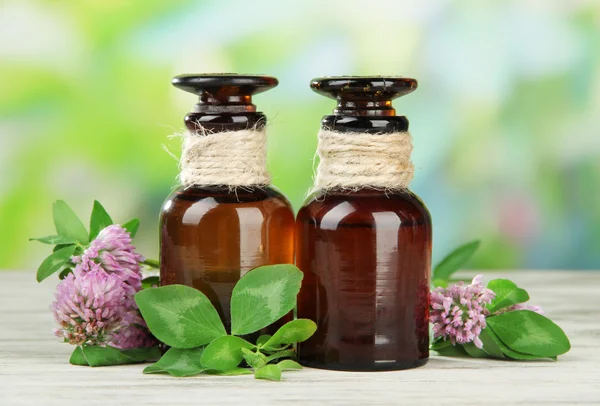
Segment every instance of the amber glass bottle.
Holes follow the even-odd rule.
[[[257,266],[284,263],[294,263],[294,216],[290,203],[281,193],[271,186],[261,187],[239,187],[234,189],[223,185],[204,185],[176,189],[163,205],[160,222],[160,275],[161,285],[182,284],[197,288],[207,295],[217,309],[228,330],[230,326],[230,301],[232,289],[241,276]],[[200,101],[184,120],[187,129],[198,136],[201,129],[211,132],[237,131],[255,127],[262,128],[266,123],[265,115],[257,111],[251,100],[252,95],[275,87],[278,83],[275,78],[262,76],[220,75],[184,75],[173,78],[173,86],[200,96]]]
[[[298,317],[313,319],[319,325],[315,335],[299,347],[299,359],[302,364],[318,368],[359,371],[404,369],[424,365],[428,357],[428,339],[429,280],[432,232],[430,214],[419,198],[409,190],[384,191],[366,185],[356,190],[333,189],[314,193],[298,213],[296,224],[296,263],[305,274],[298,302]],[[347,134],[348,140],[356,133],[376,134],[408,131],[408,120],[403,116],[396,116],[390,100],[413,91],[417,85],[415,79],[371,77],[342,77],[314,79],[310,86],[318,93],[337,99],[338,105],[333,114],[322,119],[323,128]]]

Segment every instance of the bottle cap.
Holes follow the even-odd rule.
[[[333,114],[340,115],[394,116],[395,111],[391,103],[393,99],[403,96],[414,91],[417,87],[416,79],[395,76],[341,76],[337,77],[325,77],[313,79],[310,87],[317,93],[339,101]]]
[[[249,75],[229,74],[190,74],[178,75],[172,79],[172,84],[176,87],[185,91],[199,96],[199,102],[196,106],[195,112],[237,112],[241,111],[250,112],[256,112],[256,106],[252,104],[252,96],[278,86],[278,80],[274,77],[259,75]]]

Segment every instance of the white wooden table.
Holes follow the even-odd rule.
[[[189,378],[174,378],[162,375],[142,375],[142,365],[95,368],[71,366],[67,361],[73,347],[59,342],[51,334],[54,322],[49,309],[56,281],[50,280],[38,285],[32,272],[0,272],[0,406],[30,405],[43,406],[62,405],[130,405],[143,406],[160,405],[334,405],[447,405],[600,404],[600,272],[519,272],[486,274],[486,280],[496,277],[507,276],[529,291],[534,303],[542,306],[548,315],[560,325],[571,339],[572,350],[557,361],[516,362],[458,358],[432,357],[426,366],[418,369],[394,372],[352,373],[309,369],[284,373],[284,380],[278,383],[256,380],[251,376],[221,377],[203,375]]]

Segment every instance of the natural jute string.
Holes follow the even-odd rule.
[[[320,158],[313,190],[323,190],[338,188],[357,190],[365,186],[384,189],[406,189],[414,175],[414,167],[411,161],[412,141],[410,133],[406,132],[382,133],[378,134],[360,133],[341,133],[322,128],[319,133],[318,154]]]
[[[211,185],[226,185],[231,187],[242,186],[260,186],[270,184],[270,175],[267,170],[266,147],[266,132],[264,128],[212,133],[202,130],[197,133],[186,132],[183,136],[183,142],[182,155],[180,161],[180,170],[179,181],[185,187]]]

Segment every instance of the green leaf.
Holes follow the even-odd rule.
[[[566,353],[570,348],[570,343],[564,332],[560,327],[544,316],[529,310],[519,310],[505,313],[487,318],[487,323],[491,327],[498,337],[506,346],[515,351],[542,357],[552,357]]]
[[[144,278],[142,281],[142,289],[145,289],[150,288],[154,286],[158,286],[160,282],[159,276],[149,276],[151,277]]]
[[[488,326],[485,330],[492,336],[494,340],[498,345],[504,355],[509,358],[515,360],[537,360],[542,359],[547,357],[541,357],[533,355],[526,354],[515,351],[506,346],[499,338],[495,333],[491,327],[492,326]],[[556,360],[556,357],[549,357],[552,358]]]
[[[255,371],[255,379],[262,379],[276,381],[281,381],[281,368],[277,365],[267,365],[261,368],[260,368]]]
[[[277,359],[289,357],[295,357],[296,353],[295,350],[291,349],[286,349],[288,350],[284,350],[276,352],[270,355],[266,358],[267,362],[270,362]]]
[[[260,347],[261,347],[273,336],[266,334],[264,335],[260,335],[258,339],[257,340],[257,346]]]
[[[434,269],[433,274],[433,280],[439,279],[442,280],[448,280],[453,273],[455,272],[468,261],[478,248],[480,244],[480,240],[475,240],[459,247],[446,256]]]
[[[433,350],[438,351],[436,350],[447,348],[452,346],[452,344],[450,340],[444,340],[440,338],[438,339],[437,339],[431,344],[430,349]]]
[[[135,296],[135,300],[148,327],[155,337],[167,345],[177,348],[193,348],[205,345],[217,338],[227,334],[216,310],[208,298],[201,292],[193,288],[181,285],[170,285],[140,291]]]
[[[280,371],[293,370],[298,370],[303,369],[301,365],[295,361],[291,360],[283,360],[276,365],[282,370]]]
[[[455,357],[462,357],[469,356],[461,345],[455,345],[457,346],[453,346],[437,349],[435,350],[438,354],[442,356]]]
[[[93,206],[93,208],[90,220],[90,235],[89,237],[91,241],[97,236],[102,229],[113,224],[113,221],[110,216],[102,205],[95,199]]]
[[[515,351],[511,349],[505,345],[504,344],[501,348],[504,355],[509,358],[515,360],[523,361],[532,360],[538,360],[546,358],[551,358],[555,360],[556,360],[556,357],[542,357],[534,355],[527,354]]]
[[[212,370],[228,370],[237,367],[243,359],[243,355],[242,348],[253,349],[255,346],[239,337],[233,336],[222,336],[211,342],[204,350],[201,361],[203,366]]]
[[[243,367],[237,367],[229,370],[222,371],[214,370],[205,370],[204,373],[209,375],[226,376],[252,375],[254,373],[252,369]]]
[[[267,326],[278,320],[294,308],[303,277],[303,273],[296,267],[290,264],[283,264],[258,267],[244,275],[237,283],[233,289],[231,301],[231,312],[232,334],[237,335],[250,334]]]
[[[129,221],[123,224],[122,223],[122,227],[126,229],[130,234],[132,238],[134,238],[138,230],[140,223],[139,219],[136,218]]]
[[[207,374],[212,375],[231,376],[244,375],[248,375],[253,374],[252,370],[248,368],[243,368],[239,367],[241,368],[234,368],[227,370],[223,371],[213,370],[209,370],[203,371]]]
[[[156,359],[160,357],[160,351],[157,347],[143,348],[139,348],[128,350],[122,350],[109,346],[104,347],[96,346],[82,346],[82,352],[89,365],[93,367],[129,364],[136,363],[140,363]]]
[[[436,287],[440,287],[445,288],[448,286],[449,282],[448,280],[438,279],[434,279],[432,282],[433,286]]]
[[[74,245],[72,244],[57,244],[59,245],[55,245],[53,249],[53,252],[55,252],[63,248],[64,248]],[[75,255],[78,255],[77,250],[76,248],[76,252]]]
[[[45,244],[58,245],[64,245],[76,243],[74,239],[59,235],[50,235],[52,236],[48,236],[36,238],[30,238],[29,241],[37,241]]]
[[[70,262],[70,257],[74,254],[76,247],[74,246],[68,246],[57,251],[52,254],[45,259],[41,264],[37,271],[36,278],[38,282],[42,281],[59,270],[66,264]]]
[[[77,346],[74,350],[70,357],[69,362],[73,365],[85,366],[89,366],[89,365],[83,354],[83,352],[81,346]]]
[[[491,333],[489,328],[485,328],[480,333],[479,337],[483,344],[483,350],[490,356],[494,358],[500,359],[504,359],[505,357],[497,341],[501,341],[494,335],[496,334]]]
[[[89,242],[88,233],[81,221],[68,205],[63,200],[57,200],[53,206],[53,214],[55,227],[58,234],[64,237],[78,242],[82,244],[86,244]]]
[[[141,263],[149,267],[158,269],[160,268],[160,264],[159,261],[150,259],[146,259]]]
[[[253,368],[257,369],[262,367],[266,365],[266,358],[263,354],[254,352],[246,348],[242,348],[243,357],[247,364]]]
[[[167,373],[173,376],[180,377],[190,376],[199,374],[205,370],[200,361],[203,350],[203,348],[184,349],[170,348],[160,359],[158,362],[145,368],[143,373],[147,374],[158,373]]]
[[[526,290],[520,288],[513,282],[507,279],[494,279],[488,283],[487,288],[492,290],[496,295],[494,299],[486,308],[492,313],[510,306],[528,301],[530,298]]]
[[[68,267],[64,267],[59,274],[59,279],[62,280],[68,276],[68,274],[72,273],[72,268]]]
[[[312,320],[306,319],[299,319],[288,322],[284,325],[275,333],[271,339],[266,342],[263,346],[266,350],[273,349],[279,349],[279,347],[286,346],[293,343],[303,342],[312,336],[316,330],[317,326]]]
[[[487,358],[488,354],[484,351],[475,346],[475,344],[471,342],[463,344],[463,348],[471,357],[476,358]]]

